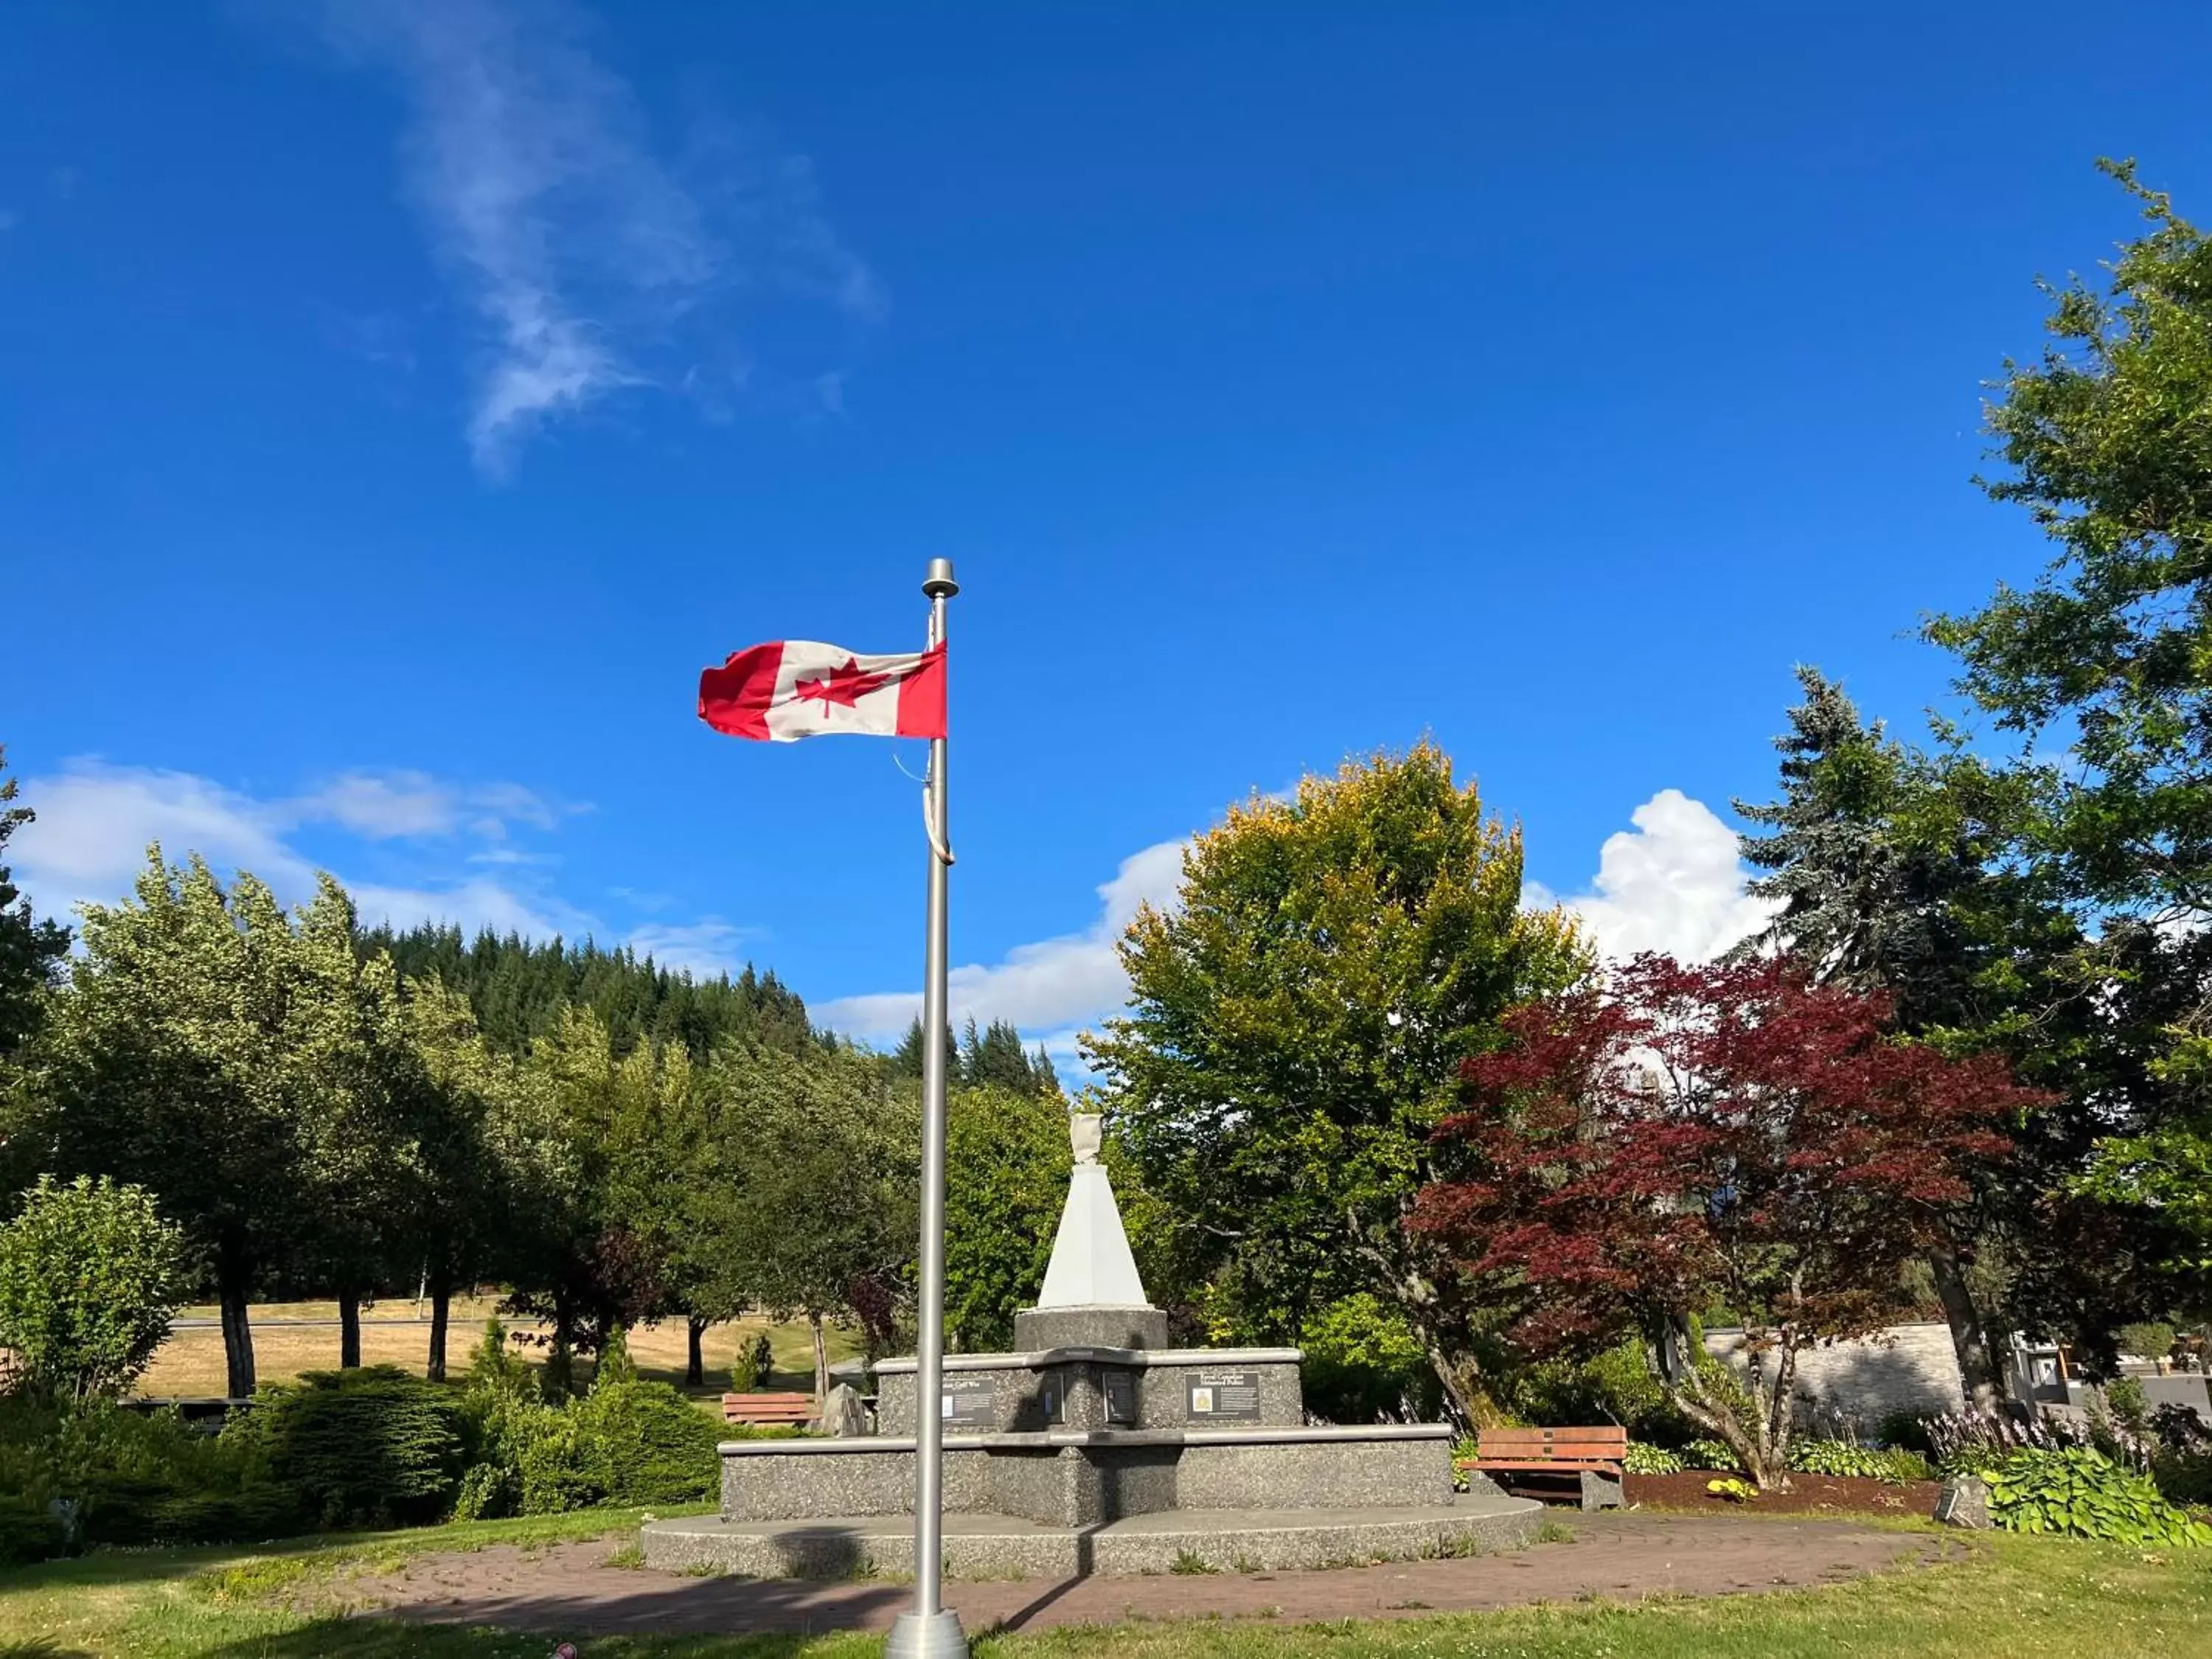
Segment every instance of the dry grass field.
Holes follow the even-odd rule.
[[[255,1304],[251,1313],[258,1374],[263,1382],[287,1382],[306,1370],[333,1368],[338,1364],[339,1331],[335,1302]],[[225,1356],[215,1306],[180,1309],[178,1321],[205,1321],[175,1330],[158,1352],[137,1392],[153,1397],[214,1397],[225,1393]],[[771,1386],[794,1389],[811,1388],[811,1334],[804,1325],[743,1320],[710,1327],[703,1340],[706,1386],[695,1393],[715,1396],[727,1388],[730,1369],[738,1352],[763,1328],[769,1330],[777,1367]],[[412,1297],[380,1303],[364,1311],[362,1347],[364,1364],[393,1364],[419,1374],[424,1370],[428,1329],[427,1310],[419,1322]],[[686,1355],[686,1328],[679,1321],[632,1331],[629,1347],[641,1375],[683,1387]],[[482,1337],[483,1322],[495,1309],[496,1297],[453,1301],[447,1349],[448,1374],[458,1376]],[[850,1335],[832,1328],[828,1339],[833,1363],[856,1351]],[[510,1340],[537,1328],[528,1322],[508,1320]],[[516,1351],[534,1360],[541,1351],[517,1342]]]

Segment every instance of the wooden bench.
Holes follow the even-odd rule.
[[[756,1392],[724,1394],[721,1398],[722,1414],[726,1422],[762,1425],[803,1425],[814,1420],[819,1414],[813,1395],[808,1393]]]
[[[1587,1510],[1622,1504],[1622,1468],[1628,1441],[1625,1428],[1612,1426],[1593,1427],[1482,1429],[1479,1434],[1477,1457],[1457,1461],[1460,1469],[1529,1478],[1573,1477],[1579,1487],[1582,1508]]]

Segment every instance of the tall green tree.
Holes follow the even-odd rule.
[[[1865,722],[1842,689],[1810,667],[1798,670],[1804,700],[1790,712],[1790,729],[1779,738],[1781,798],[1769,803],[1735,802],[1737,813],[1756,828],[1740,839],[1744,860],[1762,872],[1750,890],[1778,907],[1766,932],[1739,949],[1742,957],[1785,951],[1797,957],[1811,983],[1881,994],[1894,1030],[1957,1046],[2001,1046],[2011,1018],[2060,954],[2079,941],[2063,913],[2035,908],[1997,864],[2002,840],[1945,793],[1943,765],[1890,738],[1881,722]],[[1941,1207],[1922,1233],[1926,1268],[1947,1319],[1962,1376],[1977,1407],[1992,1409],[2004,1395],[2003,1375],[1974,1273],[1982,1248],[2004,1238],[2029,1249],[2072,1251],[2080,1241],[2055,1234],[2048,1216],[2033,1216],[2051,1173],[2010,1144],[2003,1159],[1969,1160],[1960,1200]],[[2025,1143],[2029,1124],[2008,1125]]]
[[[1486,812],[1474,787],[1458,787],[1443,751],[1425,740],[1407,753],[1347,763],[1334,778],[1306,778],[1290,801],[1255,798],[1190,847],[1176,906],[1139,910],[1120,947],[1130,982],[1130,1010],[1086,1046],[1109,1075],[1104,1105],[1175,1243],[1165,1251],[1192,1270],[1237,1283],[1261,1318],[1291,1334],[1304,1313],[1364,1289],[1401,1314],[1419,1336],[1448,1396],[1468,1417],[1483,1408],[1478,1346],[1484,1311],[1468,1299],[1448,1255],[1404,1226],[1421,1186],[1448,1173],[1433,1133],[1457,1099],[1461,1064],[1498,1041],[1498,1018],[1509,1008],[1576,981],[1590,958],[1562,912],[1523,910],[1520,836]]]
[[[403,1012],[390,958],[357,952],[356,910],[344,888],[325,872],[299,915],[291,939],[276,1046],[292,1091],[304,1224],[295,1242],[295,1273],[334,1293],[340,1310],[340,1366],[361,1364],[361,1309],[381,1285],[408,1273],[414,1263],[398,1259],[404,1236],[399,1221],[428,1178],[422,1141],[436,1104]]]
[[[15,1051],[36,1027],[46,994],[56,981],[70,943],[69,928],[53,921],[38,919],[14,882],[4,858],[5,844],[18,828],[34,820],[32,808],[17,805],[18,782],[6,773],[4,745],[0,745],[0,1061]]]
[[[1005,1351],[1012,1343],[1014,1313],[1036,1302],[1066,1194],[1073,1161],[1066,1102],[1025,1088],[988,1087],[958,1091],[949,1098],[946,1131],[945,1316],[948,1340],[958,1352]]]
[[[532,1042],[526,1063],[551,1101],[560,1163],[574,1175],[523,1221],[511,1243],[514,1310],[543,1318],[550,1327],[546,1386],[557,1394],[574,1387],[574,1356],[600,1350],[614,1332],[672,1310],[672,1223],[681,1188],[660,1165],[665,1122],[691,1088],[691,1064],[685,1047],[641,1045],[617,1057],[606,1024],[586,1008],[570,1007],[550,1033]]]
[[[516,1247],[575,1184],[576,1171],[572,1144],[562,1132],[550,1092],[541,1073],[484,1043],[466,998],[434,978],[413,983],[405,1006],[408,1033],[424,1091],[417,1122],[421,1157],[417,1180],[406,1198],[402,1251],[407,1266],[417,1265],[431,1303],[425,1373],[434,1382],[445,1379],[451,1297],[462,1285],[526,1272],[530,1255]]]
[[[720,1175],[704,1193],[698,1217],[702,1238],[712,1241],[728,1276],[720,1293],[784,1317],[804,1317],[812,1332],[817,1398],[828,1391],[825,1327],[836,1321],[859,1324],[872,1350],[888,1340],[890,1315],[917,1244],[919,1097],[895,1085],[870,1056],[848,1050],[780,1051],[760,1045],[731,1044],[716,1054],[709,1087],[720,1104],[716,1127]]]
[[[2082,1184],[2172,1237],[2171,1259],[2203,1295],[2212,1259],[2212,1208],[2200,1200],[2212,1156],[2212,957],[2204,924],[2212,913],[2212,243],[2126,162],[2102,164],[2138,204],[2149,229],[2122,248],[2100,278],[2048,284],[2050,344],[2037,362],[2010,363],[1986,419],[2003,471],[1984,483],[1993,499],[2025,507],[2057,548],[2051,566],[2031,588],[2001,587],[1985,606],[1930,621],[1929,636],[1959,654],[1963,692],[2021,746],[2005,771],[2039,801],[2019,855],[2048,871],[2082,927],[2078,994],[2105,1002],[2103,1054],[2087,1067],[2109,1132]]]
[[[1056,1075],[1041,1048],[1035,1059],[1025,1051],[1018,1029],[1009,1022],[995,1019],[980,1033],[972,1018],[969,1020],[961,1047],[958,1079],[966,1088],[1001,1090],[1022,1094],[1057,1096],[1060,1091]]]
[[[197,856],[181,869],[167,865],[155,847],[128,902],[83,909],[83,949],[40,1046],[35,1115],[24,1130],[45,1169],[105,1175],[145,1188],[208,1256],[222,1315],[230,1394],[250,1395],[256,1381],[247,1304],[258,1285],[287,1264],[310,1224],[298,1072],[287,1045],[296,943],[285,913],[264,883],[241,873],[227,890]]]

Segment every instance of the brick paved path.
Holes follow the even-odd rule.
[[[1613,1512],[1571,1518],[1576,1540],[1463,1559],[1410,1562],[1311,1572],[948,1583],[945,1595],[972,1634],[994,1627],[1030,1631],[1065,1624],[1220,1616],[1306,1620],[1400,1616],[1599,1596],[1632,1600],[1654,1592],[1717,1595],[1818,1585],[1932,1560],[1956,1545],[1935,1536],[1885,1531],[1850,1522]],[[403,1572],[347,1586],[348,1599],[403,1619],[483,1625],[569,1636],[622,1632],[707,1633],[883,1629],[910,1601],[904,1583],[678,1577],[605,1565],[615,1542],[605,1540],[526,1552],[507,1547],[419,1559]]]

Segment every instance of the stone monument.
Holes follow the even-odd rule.
[[[939,1413],[944,1437],[945,1555],[950,1571],[977,1574],[1159,1571],[1194,1557],[1212,1567],[1271,1570],[1510,1544],[1534,1534],[1541,1505],[1488,1491],[1454,1495],[1450,1428],[1443,1425],[1309,1425],[1295,1348],[1190,1349],[1170,1346],[1167,1316],[1146,1297],[1099,1152],[1100,1119],[1079,1113],[1070,1118],[1075,1165],[1037,1305],[1016,1313],[1014,1352],[945,1355]],[[916,1363],[895,1358],[878,1364],[878,1433],[846,1438],[739,1441],[723,1444],[721,1514],[647,1522],[641,1542],[646,1565],[685,1571],[710,1566],[759,1576],[910,1570]]]

